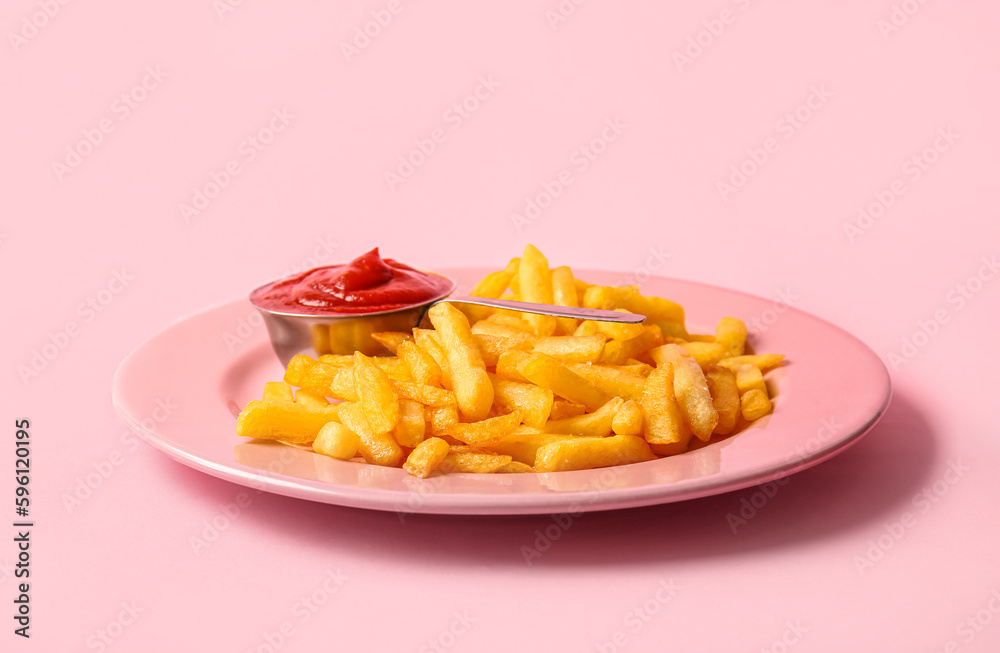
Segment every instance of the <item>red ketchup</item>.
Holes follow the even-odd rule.
[[[349,314],[383,312],[401,309],[442,297],[452,289],[452,282],[444,277],[420,271],[391,259],[381,259],[377,247],[346,264],[320,267],[258,288],[251,295],[251,302],[260,307],[274,312],[313,315]]]

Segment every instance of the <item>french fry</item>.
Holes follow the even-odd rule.
[[[399,380],[410,381],[412,380],[409,369],[403,360],[396,356],[371,356],[370,359],[374,364],[387,373],[390,378],[395,378]],[[354,362],[354,354],[349,355],[322,355],[317,359],[319,363],[338,368],[353,368]]]
[[[513,272],[506,270],[489,273],[475,285],[468,295],[474,297],[499,299],[507,289],[513,276]],[[461,309],[468,317],[471,322],[483,319],[489,316],[493,310],[492,308],[473,305],[461,305]]]
[[[425,420],[430,427],[432,435],[438,437],[442,437],[447,436],[453,427],[459,423],[459,418],[457,405],[453,403],[445,406],[425,406]]]
[[[486,319],[475,323],[471,328],[473,335],[486,335],[507,338],[519,343],[524,342],[533,344],[536,338],[534,335],[508,325]]]
[[[675,368],[673,363],[667,363],[663,366],[655,368],[648,377],[643,395],[640,401],[645,427],[645,439],[652,445],[659,445],[653,449],[657,454],[670,455],[682,452],[686,450],[692,434],[690,429],[683,419],[675,397]]]
[[[562,306],[579,307],[579,300],[571,269],[567,266],[561,266],[552,269],[551,276],[554,304]],[[579,320],[572,318],[557,318],[558,328],[565,334],[573,334],[578,325]]]
[[[415,342],[428,354],[435,360],[441,371],[441,386],[449,391],[453,389],[451,373],[446,354],[439,341],[436,333],[432,330],[415,328],[413,331]]]
[[[421,478],[426,478],[445,460],[449,453],[449,444],[441,438],[433,437],[419,443],[410,453],[403,466],[405,470],[414,476]]]
[[[642,323],[624,323],[595,321],[596,328],[598,332],[604,335],[609,339],[622,340],[627,340],[638,337],[644,330]],[[614,308],[614,312],[631,313],[628,310],[621,308]]]
[[[597,322],[592,320],[582,320],[572,335],[577,336],[590,336],[599,334]]]
[[[607,342],[599,362],[605,364],[623,364],[628,360],[636,357],[652,348],[662,345],[663,337],[660,327],[656,325],[644,325],[642,333],[634,338],[626,340],[614,340]]]
[[[749,364],[756,366],[759,370],[763,372],[777,365],[783,361],[786,356],[777,354],[759,354],[755,355],[745,355],[721,359],[718,364],[721,366],[733,369],[740,365]]]
[[[603,353],[606,338],[602,335],[597,334],[589,336],[553,336],[537,338],[533,351],[543,353],[564,363],[584,363],[597,361]]]
[[[413,448],[423,441],[425,436],[426,426],[423,404],[407,399],[400,399],[399,404],[399,419],[392,433],[397,443],[404,447]]]
[[[447,302],[434,304],[428,311],[428,316],[438,334],[450,368],[453,388],[460,413],[463,418],[470,421],[481,420],[488,415],[493,402],[493,390],[480,352],[473,340],[468,320],[464,314]]]
[[[709,343],[703,342],[686,342],[682,341],[678,343],[699,363],[703,370],[717,363],[727,356],[727,352],[726,345],[720,342]]]
[[[510,433],[500,441],[486,445],[485,448],[492,452],[511,456],[513,460],[531,466],[535,464],[537,450],[542,446],[556,442],[575,439],[577,436],[565,434],[544,433],[534,432],[536,430],[520,427]]]
[[[237,419],[236,432],[241,437],[276,440],[299,444],[309,443],[315,439],[323,425],[330,421],[338,421],[339,406],[329,406],[318,408],[290,402],[269,402],[254,400],[249,402]]]
[[[572,371],[590,382],[603,391],[610,395],[629,399],[640,400],[645,384],[645,378],[633,373],[613,366],[589,364],[577,364],[569,366]]]
[[[586,413],[586,406],[561,399],[557,399],[553,402],[553,406],[550,415],[550,420],[558,420],[577,416]]]
[[[642,435],[644,431],[644,423],[642,407],[637,401],[631,399],[624,402],[615,414],[612,423],[612,432],[618,435]]]
[[[614,288],[612,300],[613,308],[622,308],[634,313],[645,315],[648,320],[656,322],[666,321],[678,324],[683,331],[685,320],[684,310],[681,305],[665,298],[653,296],[644,296],[638,290],[638,286],[619,286]]]
[[[502,474],[513,473],[534,473],[534,470],[531,466],[519,461],[511,460],[511,461],[495,469],[494,473]]]
[[[315,408],[318,408],[328,406],[330,403],[324,395],[316,392],[305,389],[300,389],[295,393],[294,402],[300,404]]]
[[[719,320],[716,329],[716,337],[717,341],[726,347],[727,352],[725,357],[743,356],[747,339],[747,331],[745,323],[739,319],[731,317],[724,317]]]
[[[406,363],[414,382],[421,385],[441,386],[441,369],[433,357],[413,341],[404,341],[399,344],[397,349],[399,357]]]
[[[572,402],[583,404],[589,410],[596,410],[608,402],[611,396],[558,361],[544,354],[532,353],[520,370],[522,375],[531,382],[539,386],[550,390],[557,395]]]
[[[741,401],[735,374],[727,368],[719,366],[710,366],[705,373],[706,378],[714,406],[719,414],[719,421],[713,433],[724,435],[731,433],[736,427],[738,418],[741,412]]]
[[[313,450],[318,453],[341,460],[348,461],[355,457],[358,451],[360,440],[358,435],[340,423],[331,421],[326,424],[321,428],[312,444]]]
[[[718,422],[719,415],[713,404],[705,376],[696,360],[681,347],[675,344],[667,344],[652,350],[652,356],[659,366],[672,362],[674,375],[674,390],[681,413],[694,435],[704,441],[709,439]]]
[[[761,371],[755,365],[749,364],[741,364],[731,368],[736,377],[736,384],[741,395],[752,389],[755,389],[767,395],[767,389]]]
[[[266,402],[277,402],[286,401],[290,402],[294,400],[292,389],[290,385],[286,382],[269,382],[265,383],[262,400]]]
[[[487,318],[488,322],[507,327],[528,335],[534,335],[534,328],[528,321],[523,318],[521,313],[516,313],[513,315],[506,313],[495,313]]]
[[[345,403],[340,405],[340,409],[338,413],[341,423],[360,437],[358,449],[367,463],[383,466],[398,467],[404,462],[404,454],[401,448],[390,433],[376,433],[369,424],[362,406],[357,403]]]
[[[507,380],[525,383],[531,382],[523,375],[522,369],[531,359],[532,354],[518,350],[513,349],[502,352],[499,356],[496,365],[496,375]]]
[[[323,363],[304,355],[296,355],[290,361],[285,372],[284,381],[292,386],[309,390],[326,395],[329,391],[330,385],[334,378],[341,368]]]
[[[615,309],[614,298],[614,288],[607,286],[591,286],[586,289],[584,295],[583,306],[590,309],[609,310]],[[595,330],[597,325],[594,325]]]
[[[350,367],[340,367],[335,375],[326,392],[331,397],[345,401],[358,401],[359,397],[356,391],[354,382],[355,378],[353,365]]]
[[[401,342],[413,340],[413,335],[401,332],[376,332],[371,334],[371,337],[393,354],[397,354],[398,347]]]
[[[616,435],[603,438],[580,437],[548,444],[539,448],[536,454],[535,471],[540,473],[589,469],[654,460],[655,457],[645,439],[632,435]]]
[[[766,393],[756,388],[752,388],[741,395],[740,399],[741,403],[741,411],[744,418],[749,422],[756,420],[771,412],[772,405]]]
[[[395,427],[399,419],[399,399],[392,386],[388,375],[361,352],[355,352],[354,379],[355,391],[359,398],[360,404],[371,429],[376,433],[382,434],[391,432]]]
[[[441,407],[456,404],[456,398],[453,392],[432,386],[398,381],[390,379],[390,385],[399,398],[411,400],[427,406]]]
[[[473,339],[483,358],[484,364],[488,367],[495,367],[499,360],[500,355],[509,349],[515,349],[523,351],[529,351],[532,347],[531,343],[534,338],[521,340],[515,338],[473,333]]]
[[[535,246],[528,244],[524,250],[519,265],[518,274],[519,294],[521,301],[544,304],[553,304],[554,299],[551,275],[547,260]],[[536,336],[549,336],[554,333],[557,325],[556,318],[552,316],[528,313],[524,317],[534,328]]]
[[[325,354],[319,356],[317,360],[322,363],[335,366],[344,366],[353,367],[353,354]]]
[[[451,451],[440,464],[440,469],[448,473],[479,473],[483,474],[494,473],[508,465],[512,460],[510,456],[485,452],[465,451]]]
[[[475,422],[467,423],[460,422],[454,425],[448,430],[448,434],[458,440],[467,444],[479,446],[499,441],[521,423],[522,413],[516,410],[509,414],[486,419]]]
[[[625,401],[619,397],[614,397],[594,412],[561,420],[551,420],[539,428],[544,432],[567,434],[577,436],[606,437],[612,433],[612,423],[615,415]]]
[[[495,404],[508,411],[521,410],[523,423],[532,427],[541,427],[549,418],[554,400],[554,394],[549,390],[530,384],[521,383],[499,378],[495,375],[490,375],[490,379],[493,384],[494,390]]]

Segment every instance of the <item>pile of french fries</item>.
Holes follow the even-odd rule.
[[[782,354],[748,354],[746,324],[733,317],[720,318],[714,335],[688,334],[682,306],[667,299],[639,294],[637,286],[597,286],[577,280],[568,266],[551,269],[540,250],[530,245],[504,269],[487,275],[472,289],[473,296],[641,313],[648,317],[643,324],[598,322],[470,306],[460,309],[448,303],[434,304],[427,313],[433,329],[414,328],[412,333],[384,332],[371,335],[393,356],[370,357],[358,351],[351,355],[295,356],[287,367],[283,381],[267,383],[261,401],[250,401],[237,419],[237,435],[310,446],[317,454],[404,469],[418,477],[450,472],[501,473],[572,471],[640,462],[684,452],[693,444],[734,433],[773,410],[763,373],[783,361]]]

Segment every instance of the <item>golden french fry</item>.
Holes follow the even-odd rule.
[[[596,410],[608,402],[611,396],[558,361],[544,354],[532,353],[520,370],[522,375],[531,382],[539,386],[550,390],[561,397],[575,403],[583,404],[589,410]]]
[[[671,322],[679,325],[682,331],[684,330],[685,317],[683,307],[679,304],[661,297],[651,296],[645,296],[638,292],[638,286],[618,286],[613,289],[612,308],[624,308],[630,312],[645,315],[649,321],[658,322]]]
[[[323,363],[304,355],[296,355],[290,361],[285,372],[284,381],[293,386],[313,391],[327,396],[332,381],[341,368]]]
[[[423,385],[441,386],[441,370],[434,358],[413,341],[404,341],[399,344],[397,351],[399,356],[406,364],[415,383]]]
[[[318,357],[318,361],[327,365],[353,367],[353,354],[325,354]]]
[[[580,404],[575,403],[560,399],[556,399],[553,404],[549,419],[554,420],[559,420],[577,416],[586,413],[586,407]]]
[[[567,266],[552,268],[551,275],[553,294],[553,300],[556,305],[572,307],[579,307],[579,300],[571,269]],[[579,320],[572,318],[557,318],[557,325],[564,334],[572,334],[578,326]]]
[[[512,413],[469,423],[457,423],[449,429],[448,434],[458,440],[467,444],[478,446],[499,441],[521,423],[522,415],[520,411],[516,410]]]
[[[653,366],[647,363],[642,362],[635,359],[629,359],[624,365],[612,366],[616,369],[645,377],[652,371]]]
[[[397,350],[400,343],[406,341],[414,340],[411,334],[400,332],[376,332],[371,334],[371,337],[382,345],[393,354],[397,354]]]
[[[507,338],[519,343],[534,343],[536,337],[533,335],[510,326],[487,319],[476,322],[471,328],[473,335],[484,335]]]
[[[703,342],[686,342],[682,341],[675,344],[680,344],[699,364],[703,370],[710,366],[714,365],[727,356],[727,352],[726,345],[720,342],[709,343]]]
[[[784,360],[785,356],[777,354],[758,354],[756,355],[745,355],[722,359],[718,365],[732,369],[740,365],[747,364],[755,365],[759,370],[764,371],[779,364]]]
[[[520,350],[513,349],[502,352],[499,357],[496,364],[496,375],[507,380],[525,383],[531,382],[521,373],[523,368],[531,358],[532,354]]]
[[[614,288],[607,286],[591,286],[586,289],[584,295],[583,306],[587,308],[603,310],[611,310],[615,308],[614,301]],[[596,323],[594,327],[596,330]]]
[[[553,304],[554,300],[552,281],[547,259],[534,245],[528,244],[524,250],[519,265],[518,273],[519,295],[521,301],[544,304]],[[548,336],[553,334],[557,325],[556,318],[552,316],[528,313],[524,317],[533,327],[537,336]]]
[[[430,426],[431,432],[434,436],[439,437],[448,436],[448,434],[455,425],[459,423],[459,418],[457,405],[453,403],[452,404],[441,406],[429,406],[425,405],[425,420]]]
[[[667,344],[652,350],[651,354],[659,366],[672,362],[674,375],[674,390],[681,413],[694,435],[704,441],[709,439],[718,422],[719,416],[714,406],[705,376],[697,362],[685,349],[675,344]]]
[[[419,443],[408,456],[403,466],[406,471],[416,477],[425,478],[438,467],[445,460],[449,453],[449,444],[441,438],[433,437]]]
[[[531,343],[534,338],[521,340],[506,337],[473,333],[473,339],[483,358],[484,364],[488,367],[495,367],[499,360],[500,355],[509,349],[515,349],[523,351],[529,351],[532,347]]]
[[[496,469],[495,469],[494,473],[504,474],[507,473],[534,473],[534,470],[531,466],[519,461],[511,460],[511,461]]]
[[[597,322],[592,320],[582,320],[572,335],[577,336],[590,336],[599,334]]]
[[[389,376],[366,356],[360,352],[355,352],[355,364],[353,369],[355,380],[355,390],[360,400],[360,404],[371,429],[377,433],[389,433],[394,429],[399,419],[399,399],[391,384]]]
[[[440,464],[440,469],[446,473],[494,473],[511,463],[511,456],[477,451],[451,451]]]
[[[495,404],[508,411],[521,410],[523,424],[533,427],[541,427],[549,418],[554,400],[552,391],[530,384],[515,382],[500,378],[495,375],[490,375],[490,379],[493,384],[494,390]]]
[[[741,395],[754,388],[767,396],[767,388],[760,369],[754,365],[750,364],[741,364],[730,368],[735,373],[737,386]]]
[[[530,336],[534,334],[534,327],[523,318],[524,314],[519,312],[514,314],[504,313],[496,313],[488,317],[486,321],[502,326],[510,328]]]
[[[328,406],[330,404],[325,395],[305,389],[300,389],[295,393],[294,402],[300,404],[316,408]]]
[[[607,342],[599,362],[605,364],[623,364],[628,360],[636,357],[652,348],[662,345],[663,337],[660,327],[655,325],[644,325],[642,333],[634,338],[626,340],[614,340]]]
[[[657,445],[661,448],[654,447],[653,451],[667,455],[683,452],[687,447],[692,434],[690,429],[683,419],[675,395],[675,365],[667,362],[664,366],[655,368],[647,378],[644,392],[640,401],[645,425],[645,439],[652,445]]]
[[[568,366],[575,373],[592,383],[597,387],[610,395],[629,399],[640,400],[645,384],[645,378],[636,374],[616,367],[597,364],[577,364]]]
[[[513,272],[506,270],[489,273],[479,281],[470,292],[468,296],[499,299],[507,289],[513,276]],[[490,316],[492,308],[473,305],[461,305],[461,309],[468,317],[470,321],[480,320]]]
[[[263,396],[263,401],[268,402],[275,402],[286,401],[290,402],[294,400],[292,389],[289,383],[283,382],[266,382],[264,387]]]
[[[436,333],[432,330],[415,328],[413,331],[415,342],[428,354],[434,359],[441,371],[441,386],[448,390],[453,390],[451,372],[445,351],[439,341]]]
[[[618,435],[642,435],[644,431],[644,424],[642,408],[638,402],[630,399],[624,402],[615,414],[612,423],[612,432]]]
[[[534,429],[519,427],[499,441],[485,445],[484,448],[492,452],[511,456],[513,460],[528,465],[534,465],[537,451],[542,446],[556,442],[575,439],[577,436],[565,434],[539,433]]]
[[[367,463],[383,466],[398,467],[404,462],[404,454],[401,448],[390,433],[379,433],[372,430],[361,404],[356,403],[345,403],[340,405],[340,409],[338,413],[341,423],[359,436],[359,451]]]
[[[719,414],[719,421],[713,433],[725,435],[731,433],[736,427],[741,410],[741,401],[735,374],[729,369],[719,366],[710,366],[705,373],[706,378],[714,406]]]
[[[612,423],[615,415],[624,403],[623,399],[619,397],[614,397],[595,411],[591,413],[559,420],[551,420],[539,428],[544,432],[567,434],[578,436],[603,437],[610,435],[612,431]]]
[[[331,397],[346,401],[358,401],[359,397],[355,388],[355,378],[353,366],[339,368],[327,390],[327,394]]]
[[[727,352],[725,357],[743,356],[747,339],[747,329],[745,324],[742,320],[731,317],[722,317],[718,323],[716,329],[716,337],[717,341],[726,347]]]
[[[312,444],[313,450],[318,453],[345,461],[350,460],[357,454],[360,443],[358,435],[340,423],[331,421],[326,424],[321,428]]]
[[[415,401],[426,406],[439,407],[456,404],[456,398],[453,392],[432,386],[398,381],[390,379],[390,384],[396,394],[399,398]]]
[[[557,336],[541,337],[536,340],[533,351],[543,353],[565,363],[584,363],[597,361],[602,355],[605,345],[605,336],[598,334],[588,336]]]
[[[647,461],[656,459],[644,438],[632,435],[615,435],[603,438],[581,437],[547,444],[539,448],[536,454],[535,471],[540,473],[589,469]]]
[[[644,331],[644,325],[641,323],[623,323],[595,321],[597,331],[610,339],[621,340],[626,340],[638,337]],[[614,312],[629,313],[631,312],[623,308],[614,308]]]
[[[236,434],[242,437],[284,441],[292,443],[303,444],[313,441],[325,423],[338,420],[339,406],[327,406],[320,408],[289,402],[268,402],[255,400],[249,402],[239,416],[236,427]]]
[[[772,405],[766,393],[757,388],[752,388],[741,395],[741,411],[744,418],[748,421],[753,421],[771,412]]]
[[[425,439],[426,424],[423,404],[407,399],[399,399],[399,419],[392,433],[393,437],[401,446],[411,448],[415,447]]]
[[[434,326],[445,352],[451,372],[453,389],[460,413],[464,419],[472,421],[483,419],[488,415],[494,399],[493,390],[480,352],[473,340],[468,320],[464,314],[447,302],[434,304],[428,311],[428,317]]]

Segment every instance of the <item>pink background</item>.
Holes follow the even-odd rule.
[[[998,286],[986,261],[998,255],[996,181],[1000,166],[998,9],[993,3],[893,2],[789,3],[721,0],[683,8],[655,2],[339,2],[227,2],[99,3],[9,0],[0,11],[3,146],[0,150],[0,277],[4,282],[2,421],[7,461],[13,461],[14,418],[32,420],[32,640],[23,641],[6,620],[2,646],[40,650],[181,650],[184,641],[218,651],[404,650],[792,650],[995,651],[1000,643],[1000,587],[996,399]],[[890,365],[896,394],[885,420],[860,444],[832,461],[795,476],[735,533],[729,521],[760,489],[671,505],[582,516],[530,567],[520,553],[553,518],[410,517],[339,508],[253,492],[190,470],[135,440],[114,413],[108,388],[119,360],[165,325],[296,269],[343,260],[377,244],[385,254],[422,267],[501,265],[530,241],[557,264],[694,279],[784,301],[842,326],[870,345]],[[2,601],[15,597],[13,528],[5,526],[0,547]],[[227,524],[214,542],[196,551],[191,542],[214,521]],[[49,343],[63,344],[35,375],[22,372]],[[373,37],[348,58],[342,47],[369,23]],[[198,191],[213,195],[195,216],[181,209]],[[511,218],[538,196],[545,208],[528,221]],[[322,588],[328,571],[347,578],[333,594]],[[13,495],[13,474],[6,472],[0,497]],[[311,612],[300,601],[313,595],[325,601]],[[400,171],[400,156],[419,164]]]

